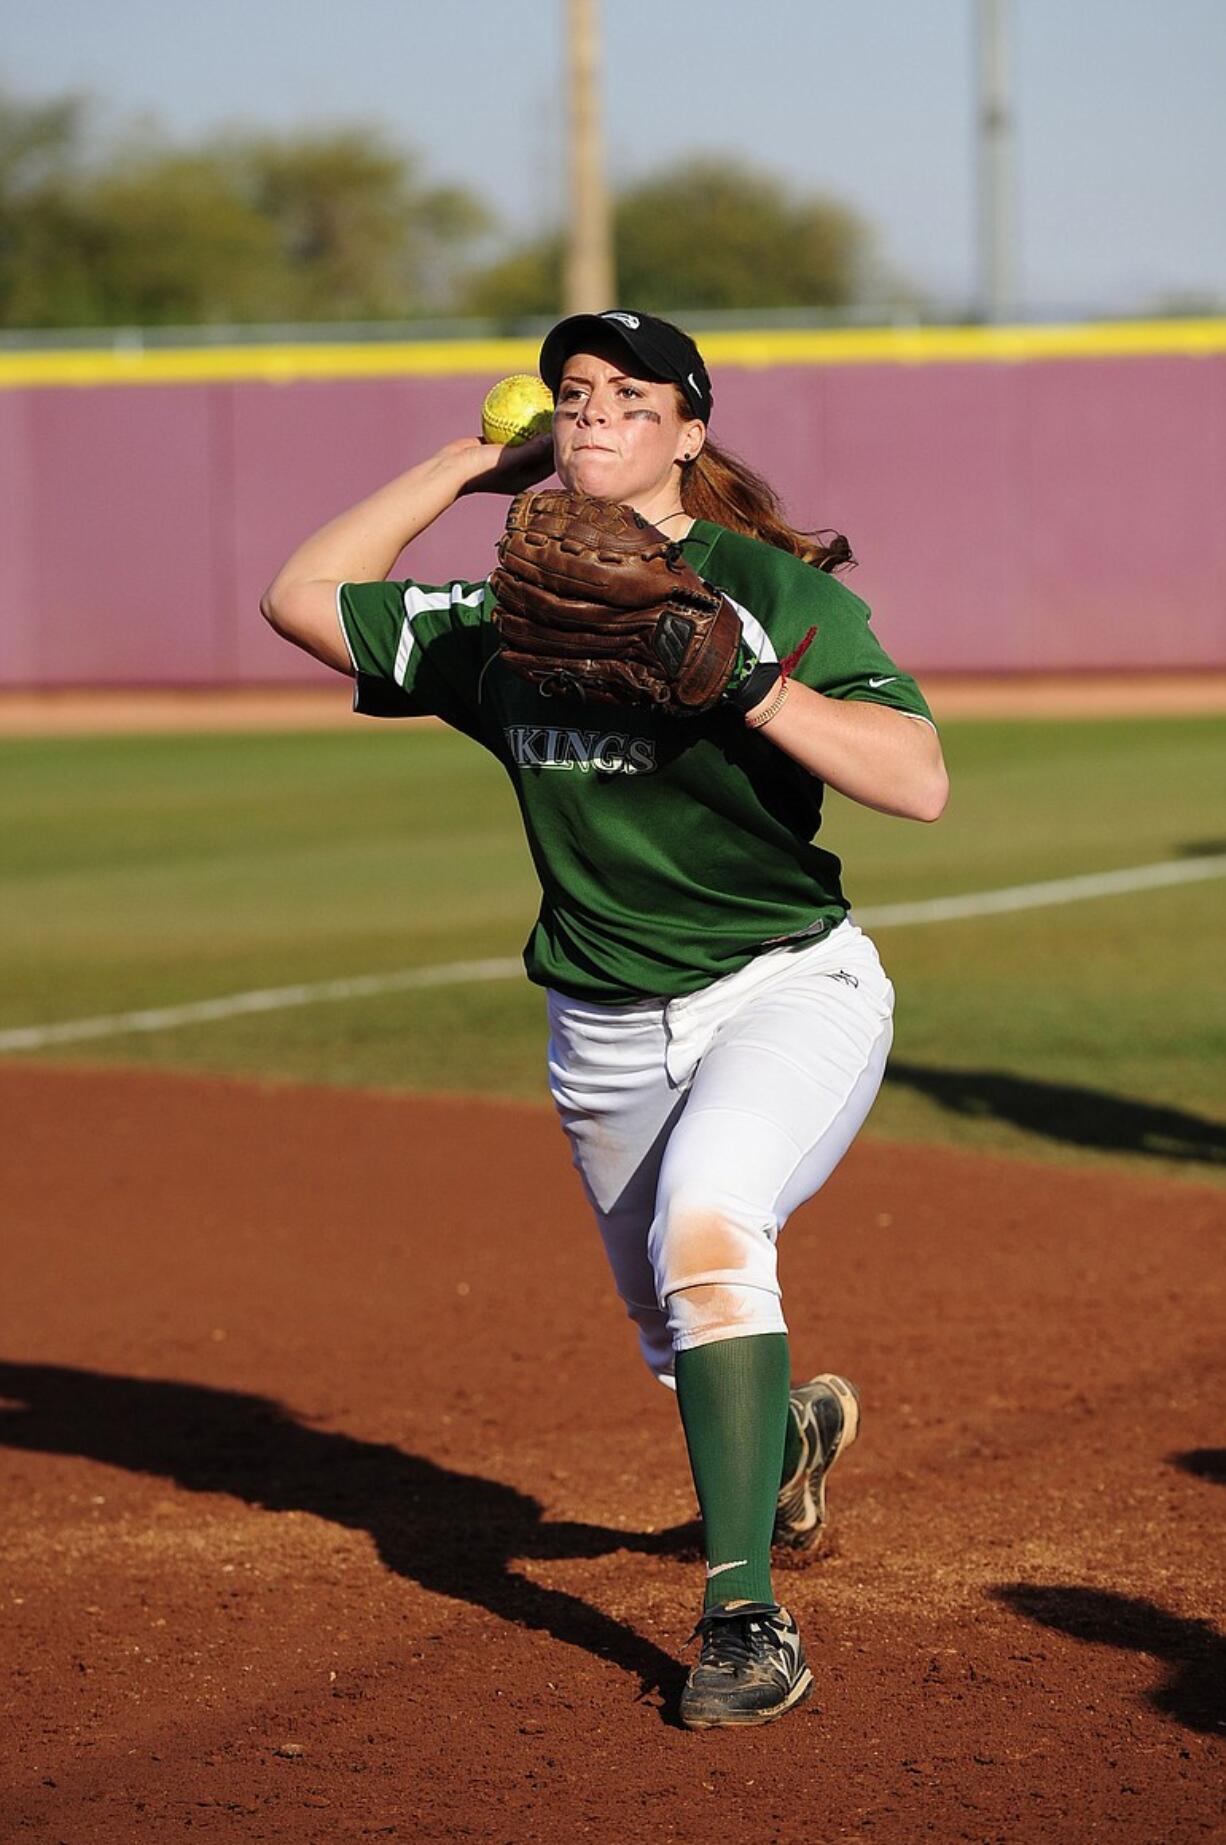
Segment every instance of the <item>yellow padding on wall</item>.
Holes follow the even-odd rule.
[[[536,368],[539,341],[521,339],[204,346],[198,347],[0,352],[0,389],[116,386],[255,381],[282,384],[311,379],[496,374]],[[724,369],[862,364],[1009,363],[1132,356],[1203,356],[1226,351],[1226,318],[1002,327],[954,327],[698,332],[707,362]]]

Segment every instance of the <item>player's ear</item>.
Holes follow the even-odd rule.
[[[704,445],[706,437],[706,427],[700,420],[693,420],[682,425],[678,440],[677,459],[683,463],[688,463],[695,460]]]

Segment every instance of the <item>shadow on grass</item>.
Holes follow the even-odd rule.
[[[682,1668],[662,1650],[573,1595],[539,1586],[509,1568],[516,1560],[596,1557],[623,1549],[670,1555],[693,1546],[696,1528],[689,1524],[658,1533],[632,1533],[593,1525],[545,1521],[539,1501],[505,1484],[458,1472],[392,1447],[306,1427],[271,1399],[189,1383],[140,1379],[52,1365],[0,1363],[0,1395],[14,1406],[0,1409],[0,1444],[14,1449],[81,1456],[140,1474],[165,1477],[188,1491],[225,1493],[267,1511],[301,1510],[370,1536],[387,1568],[431,1591],[470,1603],[508,1622],[538,1630],[608,1661],[638,1678],[642,1694],[661,1693],[666,1720],[673,1721]]]
[[[1164,1683],[1146,1695],[1146,1701],[1158,1712],[1197,1732],[1216,1735],[1226,1729],[1226,1643],[1208,1621],[1172,1615],[1147,1600],[1080,1586],[1039,1586],[1017,1583],[997,1586],[990,1594],[1017,1615],[1083,1642],[1106,1645],[1154,1657],[1169,1667]]]
[[[991,1070],[943,1070],[897,1061],[888,1065],[886,1081],[912,1088],[953,1114],[1009,1123],[1039,1137],[1082,1148],[1127,1153],[1215,1167],[1226,1166],[1226,1125],[1180,1109],[1144,1103],[1083,1087],[1018,1077]]]

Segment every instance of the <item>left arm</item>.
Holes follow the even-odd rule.
[[[758,729],[758,734],[838,792],[862,804],[891,815],[931,822],[939,818],[946,804],[949,785],[938,734],[929,724],[894,708],[868,702],[828,697],[790,678],[782,708]],[[747,715],[753,717],[768,708],[777,695],[777,686]]]

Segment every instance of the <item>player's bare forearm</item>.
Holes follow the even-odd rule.
[[[261,612],[278,633],[341,672],[352,671],[336,615],[336,594],[340,583],[377,581],[388,576],[401,552],[461,496],[476,491],[512,493],[551,470],[552,446],[549,438],[508,451],[472,438],[462,438],[401,474],[321,527],[292,552],[261,599]]]
[[[791,680],[782,707],[757,732],[829,786],[864,805],[895,816],[932,822],[941,816],[948,794],[948,779],[938,736],[931,726],[896,709],[867,702],[829,698]],[[770,706],[766,699],[758,711]]]

